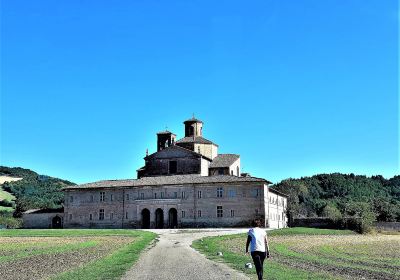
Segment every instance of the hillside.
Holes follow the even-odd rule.
[[[20,216],[23,211],[35,208],[58,208],[62,206],[63,198],[63,194],[60,190],[67,186],[74,185],[74,183],[61,179],[39,174],[29,169],[4,167],[6,166],[0,166],[0,182],[1,186],[0,191],[0,212],[15,212],[14,216]]]
[[[341,221],[342,219],[352,217],[365,219],[369,222],[378,221],[400,221],[400,176],[396,176],[390,179],[386,179],[381,176],[375,176],[369,177],[351,174],[346,174],[335,173],[331,174],[321,174],[310,177],[305,177],[298,179],[290,179],[284,180],[272,187],[289,195],[288,212],[290,218],[307,217],[325,217],[330,218],[335,221]]]

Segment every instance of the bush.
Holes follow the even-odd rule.
[[[12,228],[18,228],[22,227],[22,219],[15,218],[11,216],[5,215],[1,215],[0,218],[0,228],[3,227],[14,229]]]
[[[326,205],[323,210],[321,214],[322,214],[322,216],[330,219],[334,222],[336,222],[342,219],[342,215],[339,209],[336,207],[332,205]]]
[[[4,200],[0,201],[0,206],[6,207],[10,207],[15,208],[15,202],[13,201]]]
[[[347,222],[347,226],[356,230],[361,233],[367,233],[371,231],[376,220],[376,213],[373,212],[369,203],[363,202],[350,202],[346,204],[346,208]]]

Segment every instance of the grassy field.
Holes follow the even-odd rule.
[[[1,184],[0,187],[0,201],[6,200],[7,201],[11,201],[15,200],[15,196],[14,196],[10,193],[3,190]],[[13,212],[15,209],[11,207],[7,207],[3,206],[0,205],[0,212],[4,211],[5,212]]]
[[[64,230],[0,230],[0,279],[4,280],[11,279],[52,279],[56,280],[81,279],[119,279],[125,272],[137,259],[140,253],[157,236],[149,232],[130,230]]]
[[[382,234],[372,235],[361,235],[348,231],[312,229],[308,228],[295,228],[272,231],[268,233],[272,258],[266,260],[264,273],[266,279],[400,279],[400,235],[386,235]],[[255,279],[255,269],[244,269],[245,263],[252,262],[251,257],[244,254],[247,234],[233,235],[205,238],[194,242],[192,246],[211,259],[225,262],[234,268],[250,275]],[[221,258],[215,254],[220,251],[224,253]]]

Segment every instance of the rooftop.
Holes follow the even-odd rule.
[[[182,143],[190,143],[207,144],[213,144],[217,146],[216,144],[211,141],[204,138],[205,137],[197,136],[188,136],[190,137],[186,137],[182,138],[176,142],[177,144]]]
[[[193,122],[204,123],[202,121],[193,117],[192,118],[185,121],[184,120],[184,124],[189,123],[195,123]]]
[[[236,160],[240,158],[240,156],[236,154],[219,154],[218,156],[214,158],[210,165],[210,168],[215,168],[230,167]]]
[[[145,186],[158,186],[171,185],[194,184],[233,183],[254,182],[258,182],[268,184],[272,183],[262,178],[250,177],[241,177],[225,175],[215,176],[201,176],[197,174],[192,174],[190,175],[181,175],[165,176],[143,177],[139,179],[111,180],[107,180],[84,184],[78,185],[70,186],[64,189],[75,189],[98,188],[138,187]]]
[[[163,134],[170,134],[177,135],[172,132],[167,130],[164,131],[161,131],[157,133],[158,135]]]

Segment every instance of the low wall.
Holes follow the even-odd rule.
[[[377,222],[376,225],[377,230],[394,231],[400,231],[400,222]]]
[[[290,227],[311,227],[316,228],[335,229],[340,228],[340,225],[332,220],[328,218],[296,218],[290,223]]]

